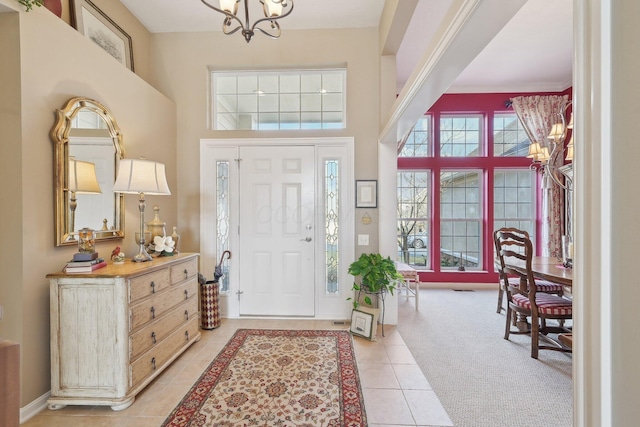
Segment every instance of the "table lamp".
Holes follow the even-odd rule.
[[[139,194],[140,229],[139,240],[139,253],[132,258],[134,262],[152,261],[152,257],[147,252],[145,248],[144,218],[145,202],[145,195],[171,195],[166,179],[164,164],[144,159],[122,159],[119,161],[118,172],[114,185],[113,191],[118,193],[133,194]]]
[[[70,213],[69,234],[72,235],[75,228],[75,213],[77,206],[77,194],[99,194],[102,192],[98,182],[94,163],[78,160],[73,157],[69,157],[68,182],[67,189],[69,192],[69,207]]]

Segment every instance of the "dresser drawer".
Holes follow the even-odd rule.
[[[198,316],[198,302],[197,295],[194,294],[190,299],[176,307],[165,316],[159,319],[131,335],[130,340],[130,360],[134,360],[149,349],[166,338],[169,334],[181,325]]]
[[[130,302],[134,302],[145,297],[152,295],[161,291],[169,286],[169,270],[166,269],[161,270],[135,277],[130,280]]]
[[[189,278],[197,276],[198,270],[197,261],[197,257],[189,260],[170,266],[170,274],[171,284],[176,284],[181,282]]]
[[[129,318],[130,316],[130,332],[143,325],[159,318],[173,308],[173,307],[190,298],[197,295],[197,282],[195,278],[186,283],[164,292],[130,307]]]
[[[192,320],[169,335],[166,339],[159,343],[131,364],[131,387],[134,387],[157,370],[161,370],[176,353],[181,348],[199,337],[198,320],[196,316]]]

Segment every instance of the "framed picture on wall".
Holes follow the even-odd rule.
[[[356,180],[356,208],[377,208],[377,180]]]
[[[133,58],[132,40],[129,35],[90,0],[70,0],[71,10],[71,20],[72,24],[79,32],[99,46],[109,54],[131,70],[134,71]]]

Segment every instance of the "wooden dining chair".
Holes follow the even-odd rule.
[[[504,309],[503,305],[503,301],[505,289],[505,283],[508,283],[512,286],[519,286],[520,282],[520,277],[505,275],[503,271],[504,267],[504,262],[499,255],[499,251],[497,235],[498,231],[516,233],[529,239],[529,235],[527,231],[514,228],[505,227],[498,230],[495,230],[493,235],[497,258],[495,266],[496,266],[499,276],[498,285],[498,299],[496,312],[499,313]],[[536,285],[537,287],[537,291],[544,292],[561,296],[564,294],[564,287],[560,284],[545,280],[537,280]]]
[[[531,267],[533,255],[533,247],[530,239],[524,235],[511,231],[497,231],[498,248],[499,257],[504,260],[503,269],[504,275],[509,275],[520,278],[519,286],[505,285],[505,294],[507,298],[506,322],[504,339],[508,340],[511,333],[526,333],[526,331],[511,331],[511,322],[513,314],[531,318],[531,357],[537,359],[539,350],[544,349],[567,352],[571,352],[571,349],[551,339],[547,334],[554,333],[566,333],[571,331],[563,326],[563,322],[568,319],[572,319],[572,304],[571,300],[544,292],[539,291]],[[520,262],[525,268],[516,268],[510,261]],[[557,325],[549,325],[548,320],[557,321]],[[541,337],[548,344],[540,345]],[[523,286],[524,282],[528,286]]]

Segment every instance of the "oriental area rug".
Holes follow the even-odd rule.
[[[239,329],[165,421],[162,427],[196,426],[238,427],[243,426],[314,427],[367,426],[364,404],[353,348],[351,335],[348,331],[332,330],[285,330]]]

